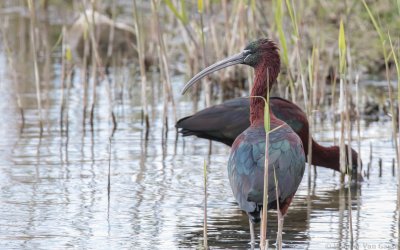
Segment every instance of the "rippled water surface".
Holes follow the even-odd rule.
[[[238,209],[231,192],[226,169],[229,147],[213,142],[210,153],[208,141],[195,138],[183,138],[177,135],[170,116],[167,140],[162,140],[162,97],[160,93],[150,99],[151,115],[151,129],[146,142],[141,116],[139,81],[123,83],[132,84],[131,93],[114,93],[117,97],[112,110],[116,113],[118,128],[110,138],[112,125],[108,116],[109,105],[105,81],[99,84],[93,131],[87,118],[83,124],[82,91],[78,72],[73,77],[74,84],[69,91],[68,108],[64,115],[64,122],[60,124],[60,65],[53,64],[56,74],[43,94],[44,112],[44,132],[40,134],[33,79],[22,82],[23,90],[17,90],[9,74],[5,53],[1,51],[0,57],[0,249],[152,249],[203,248],[203,170],[204,160],[208,165],[208,242],[212,249],[250,248],[247,216]],[[356,249],[397,249],[399,245],[399,215],[397,211],[397,176],[392,173],[392,161],[395,156],[390,121],[380,121],[369,123],[361,121],[361,154],[364,174],[370,166],[369,178],[365,173],[363,182],[350,188],[341,185],[339,175],[331,170],[320,168],[309,178],[307,171],[285,219],[283,239],[284,248],[303,249],[340,249],[351,248],[351,241]],[[173,79],[178,118],[195,112],[189,97],[180,97],[179,92],[184,82],[184,77],[178,76]],[[331,121],[317,121],[314,131],[314,137],[324,145],[334,144]],[[274,247],[276,228],[276,214],[270,211],[269,229],[270,245]],[[21,121],[16,99],[16,92],[20,92],[25,108],[25,125],[21,130]],[[349,230],[349,202],[351,202],[352,230]],[[131,69],[121,69],[124,75]],[[382,170],[378,167],[381,159]]]
[[[162,142],[161,127],[161,107],[154,106],[154,121],[148,141],[143,140],[144,134],[140,120],[140,109],[137,103],[116,104],[118,128],[110,141],[110,122],[101,111],[108,104],[100,100],[94,131],[87,125],[83,128],[78,85],[72,89],[69,117],[69,127],[60,128],[57,95],[58,91],[52,89],[48,95],[52,98],[44,133],[40,136],[36,109],[25,110],[27,119],[24,129],[20,132],[20,119],[6,78],[1,81],[1,97],[8,99],[0,104],[1,121],[0,158],[0,247],[4,249],[77,248],[103,249],[118,248],[148,249],[197,248],[202,247],[203,203],[203,161],[208,161],[208,230],[209,245],[213,248],[247,248],[249,240],[247,216],[239,210],[233,199],[227,177],[226,164],[230,148],[214,142],[210,155],[208,141],[194,138],[176,139],[176,131],[170,127],[167,141]],[[392,160],[394,156],[390,131],[388,122],[375,122],[366,127],[363,122],[361,152],[365,172],[369,160],[370,145],[374,145],[369,177],[357,187],[350,188],[351,194],[354,245],[363,248],[370,246],[398,247],[398,215],[396,211],[397,179],[392,174]],[[334,174],[331,170],[318,168],[317,177],[312,176],[309,185],[307,172],[285,220],[283,237],[285,248],[305,248],[312,249],[349,247],[350,239],[348,208],[348,189],[341,187],[338,174]],[[317,125],[315,137],[326,144],[332,144],[332,128],[327,122]],[[178,107],[180,116],[192,113],[189,102],[181,101]],[[272,211],[269,230],[271,239],[275,239],[276,217]],[[382,176],[379,176],[378,160],[382,158]],[[108,194],[108,174],[110,166],[110,191]],[[27,93],[25,99],[34,98],[33,93]]]

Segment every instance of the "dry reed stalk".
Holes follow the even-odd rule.
[[[27,0],[30,13],[31,22],[30,23],[30,32],[32,51],[33,55],[34,73],[35,78],[36,94],[37,103],[39,118],[40,134],[44,133],[43,132],[42,107],[41,104],[41,94],[40,79],[38,66],[37,57],[37,48],[36,33],[35,31],[37,27],[36,24],[36,16],[35,7],[33,3],[33,0]]]
[[[64,120],[64,111],[65,107],[64,94],[66,70],[66,61],[65,63],[66,57],[66,49],[65,40],[66,30],[65,26],[63,26],[62,31],[62,39],[61,48],[62,53],[61,64],[61,79],[60,77],[61,84],[61,88],[60,107],[60,133],[62,133]]]
[[[160,27],[160,23],[158,15],[158,4],[156,0],[152,0],[152,10],[154,18],[156,21],[155,26],[156,24],[156,29],[158,40],[158,51],[160,63],[160,67],[163,78],[164,78],[163,83],[163,95],[164,99],[163,118],[163,130],[166,136],[168,129],[168,102],[172,102],[171,103],[173,110],[174,121],[176,122],[176,108],[173,96],[170,78],[169,71],[169,63],[167,58],[167,54],[164,39]]]
[[[309,87],[308,100],[306,108],[306,113],[308,118],[309,124],[309,128],[308,145],[312,145],[312,133],[314,124],[313,113],[312,111],[314,106],[314,89],[316,89],[316,81],[315,74],[316,76],[315,70],[316,72],[318,68],[315,67],[315,63],[318,51],[319,50],[314,47],[313,48],[311,58],[308,59],[308,69],[309,83]],[[307,156],[308,168],[308,184],[311,185],[311,173],[312,163],[311,165],[312,159],[312,152],[311,148],[309,148]],[[314,177],[316,177],[316,169],[314,166]]]
[[[15,92],[18,108],[20,112],[21,118],[21,122],[22,122],[20,131],[22,132],[25,125],[25,120],[24,111],[22,103],[20,94],[19,93],[19,85],[18,76],[16,70],[16,65],[14,61],[12,52],[10,47],[6,36],[7,32],[6,31],[6,27],[8,27],[9,21],[7,16],[5,16],[1,26],[1,36],[3,39],[3,45],[7,60],[11,73],[14,85],[15,85],[16,90]]]
[[[332,118],[333,136],[333,143],[335,146],[337,141],[336,130],[336,115],[335,117],[336,111],[336,102],[337,104],[336,97],[336,87],[337,77],[336,70],[334,70],[333,76],[331,80],[331,94],[332,98],[331,109],[331,113],[333,114]],[[335,175],[335,172],[334,173]]]
[[[42,30],[41,34],[42,38],[40,39],[43,50],[44,58],[44,62],[41,77],[42,75],[44,88],[43,89],[43,94],[45,97],[45,104],[44,106],[45,114],[44,118],[45,124],[48,124],[49,118],[49,114],[51,98],[49,98],[49,88],[51,80],[52,75],[51,54],[51,48],[49,39],[50,39],[49,33],[50,27],[50,23],[48,9],[48,0],[41,1],[43,13],[43,19],[39,28]]]
[[[339,32],[338,45],[339,43],[339,56],[340,64],[339,62],[340,76],[340,114],[341,124],[340,147],[340,168],[342,173],[341,177],[341,181],[343,184],[345,175],[347,175],[348,179],[348,217],[350,240],[350,244],[352,248],[353,244],[353,238],[352,215],[352,211],[351,188],[350,190],[351,182],[351,171],[348,170],[352,165],[351,140],[351,128],[349,112],[350,110],[350,106],[349,85],[346,80],[346,72],[350,77],[351,82],[352,63],[351,59],[349,46],[346,42],[346,37],[344,29],[343,21],[341,20]],[[348,148],[345,147],[345,133],[347,133],[348,139]],[[346,154],[348,156],[348,160],[346,163]]]
[[[276,242],[277,244],[277,249],[280,250],[282,249],[282,237],[283,223],[283,219],[284,219],[282,214],[280,211],[279,199],[277,198],[276,202],[277,204],[277,211],[278,229]],[[278,185],[278,181],[276,177],[276,173],[275,166],[273,168],[274,172],[274,176],[275,186],[276,197],[279,197]]]
[[[310,109],[310,115],[312,119],[308,121],[311,121],[312,126],[309,133],[309,137],[312,137],[312,132],[314,128],[315,118],[313,115],[314,111],[318,110],[318,93],[319,87],[318,82],[320,82],[319,77],[319,71],[320,63],[319,65],[320,59],[320,55],[319,50],[317,47],[313,54],[313,86],[313,91],[310,91],[312,96],[313,97],[309,99],[312,100],[312,101]],[[313,166],[314,173],[314,177],[318,176],[317,175],[317,167]],[[311,152],[310,163],[312,158],[312,153]],[[310,145],[312,145],[312,141],[310,142],[309,140]]]
[[[298,22],[299,17],[302,11],[296,10],[296,6],[293,1],[287,0],[285,2],[288,13],[290,17],[293,29],[291,36],[294,44],[294,49],[292,53],[292,60],[290,61],[286,59],[289,66],[291,61],[296,61],[297,71],[297,79],[299,79],[302,87],[304,103],[306,110],[307,115],[309,115],[307,110],[308,104],[308,92],[306,87],[306,83],[304,73],[304,69],[302,60],[300,52],[301,50],[301,39],[299,27]],[[293,82],[294,77],[291,72],[292,72],[291,67],[288,67],[288,73],[289,85],[292,91],[295,91],[295,83]],[[288,53],[286,50],[286,58],[289,58]],[[292,100],[295,101],[296,96],[293,97],[292,93]],[[300,2],[295,2],[298,3]]]
[[[370,157],[370,162],[372,162],[373,156],[373,149],[371,141],[370,144],[370,155],[369,159]]]
[[[163,89],[162,87],[163,103],[162,123],[163,124],[162,129],[162,141],[164,145],[165,141],[165,140],[167,136],[168,128],[168,99],[166,89],[166,76],[167,72],[166,72],[164,67],[163,66],[163,62],[162,60],[161,49],[159,45],[158,50],[158,54],[160,71],[160,75],[161,75],[160,79],[162,83]]]
[[[340,164],[341,180],[342,185],[344,182],[345,175],[347,172],[346,162],[345,135],[345,122],[346,100],[345,96],[346,82],[345,72],[346,74],[346,47],[347,49],[345,35],[343,22],[341,19],[338,40],[339,56],[339,60],[340,82],[339,107],[340,113],[340,146],[339,144],[340,150]]]
[[[392,92],[392,88],[389,73],[389,66],[388,64],[389,56],[386,50],[385,44],[387,43],[386,37],[383,34],[381,27],[375,19],[365,0],[362,0],[363,3],[378,34],[381,42],[382,51],[383,51],[386,72],[386,76],[388,87],[389,93],[390,107],[390,111],[392,115],[393,138],[396,138],[399,136],[400,141],[400,134],[397,135],[399,128],[396,126],[400,126],[400,117],[397,124],[396,114],[394,111],[394,102]],[[400,169],[400,154],[399,143],[397,139],[395,139],[394,142],[395,146],[396,156],[398,167],[398,184],[400,184],[400,179],[399,175]],[[398,185],[397,200],[397,209],[400,210],[400,185]],[[399,69],[399,65],[396,59],[395,60],[396,68],[398,76],[398,79],[400,79],[399,74],[400,70]],[[400,99],[400,92],[398,87],[398,102]],[[388,38],[391,45],[390,33],[388,34]],[[399,11],[400,14],[400,4],[397,0]],[[400,216],[397,216],[399,222],[400,220]],[[391,46],[392,50],[393,52],[393,46]],[[399,88],[399,82],[398,85]],[[400,223],[397,224],[400,225]]]
[[[353,224],[352,211],[352,207],[351,190],[351,184],[352,178],[351,174],[349,174],[347,175],[348,179],[348,212],[349,224],[350,242],[351,246],[353,246],[354,239],[353,236]],[[349,148],[351,148],[350,145]]]
[[[96,4],[96,0],[91,1],[91,14],[90,21],[86,11],[87,7],[87,0],[84,0],[81,4],[82,9],[87,27],[88,27],[88,31],[91,44],[92,68],[92,87],[93,85],[92,92],[92,101],[91,105],[90,118],[91,129],[93,132],[94,126],[94,110],[96,102],[96,98],[97,92],[96,87],[99,80],[104,77],[104,71],[103,73],[102,63],[101,59],[99,55],[98,46],[96,36],[96,25],[95,18]],[[99,77],[98,70],[101,72]]]
[[[219,38],[217,35],[216,23],[212,20],[210,20],[209,25],[210,28],[211,42],[213,46],[213,53],[214,53],[216,58],[224,58],[223,51],[220,46],[224,44],[220,44]],[[211,16],[210,18],[212,18]]]
[[[88,75],[87,70],[88,62],[87,62],[89,55],[89,42],[87,32],[85,29],[83,37],[84,41],[83,57],[83,61],[81,71],[81,76],[83,88],[83,119],[82,124],[83,128],[85,128],[86,120],[86,115],[88,99]]]
[[[115,27],[116,9],[116,1],[113,1],[112,6],[112,13],[109,37],[108,41],[107,54],[107,61],[106,70],[107,72],[111,64],[113,51]],[[113,110],[114,104],[112,96],[111,86],[113,85],[114,79],[114,77],[112,81],[108,75],[107,77],[109,81],[107,85],[106,83],[106,90],[108,98],[109,104],[109,116],[111,119],[113,126],[111,132],[111,137],[112,137],[117,128],[117,124],[116,117]]]
[[[344,84],[345,78],[344,80],[342,76],[340,79],[340,93],[339,97],[340,117],[340,137],[339,141],[340,153],[340,161],[341,183],[343,184],[346,171],[345,142],[345,118],[344,109],[345,105],[344,88]]]
[[[264,176],[263,199],[263,204],[261,224],[260,233],[261,234],[260,239],[260,249],[268,249],[267,228],[267,221],[268,223],[267,214],[268,202],[269,172],[269,144],[270,122],[270,118],[269,111],[270,113],[269,104],[269,97],[270,93],[268,88],[266,100],[263,96],[265,102],[264,113],[264,127],[266,135],[265,136],[265,151],[264,172]],[[269,72],[267,67],[267,79],[269,79]],[[269,82],[267,82],[267,86],[269,86]]]
[[[72,84],[72,68],[71,59],[72,61],[71,50],[68,48],[67,47],[66,54],[66,62],[67,60],[66,67],[66,85],[67,89],[66,94],[66,102],[65,100],[66,105],[65,106],[67,111],[66,114],[66,132],[67,142],[69,139],[69,135],[68,137],[69,129],[69,101],[70,91]],[[69,153],[67,152],[66,152],[67,154]]]
[[[388,87],[389,95],[390,107],[390,111],[392,115],[392,119],[393,137],[394,138],[397,138],[397,132],[398,134],[397,127],[397,123],[396,125],[397,119],[397,115],[394,109],[394,102],[393,93],[390,76],[390,72],[388,58],[385,58],[385,68],[386,76]],[[399,150],[398,141],[395,139],[394,141],[395,147],[395,151],[398,152],[399,152]],[[399,166],[400,164],[400,158],[399,154],[396,154],[397,162]]]
[[[100,69],[101,65],[101,60],[98,53],[97,43],[96,36],[96,25],[94,16],[96,8],[96,2],[94,1],[91,2],[92,11],[91,16],[91,21],[89,21],[89,17],[87,16],[86,9],[87,3],[86,5],[86,0],[84,0],[84,6],[83,11],[88,28],[91,45],[92,67],[92,74],[91,72],[92,78],[92,98],[90,116],[90,122],[92,131],[93,131],[94,125],[94,111],[96,102],[97,90],[97,83],[99,79],[98,74],[98,66]]]
[[[147,141],[150,126],[149,119],[148,111],[147,96],[147,78],[145,68],[145,55],[144,42],[142,34],[141,24],[138,11],[137,8],[136,0],[133,0],[133,13],[135,22],[134,23],[138,53],[139,63],[140,67],[141,83],[141,93],[142,115],[142,122],[144,121],[145,123],[146,131],[146,135],[145,137]]]
[[[225,31],[229,31],[231,30],[231,23],[229,19],[229,14],[227,0],[222,0],[221,2],[223,15],[224,17],[224,29]],[[226,32],[225,39],[224,38],[225,46],[223,47],[228,48],[229,48],[229,41],[231,40],[231,36],[229,36],[233,33],[227,32]]]
[[[209,22],[210,32],[211,38],[211,42],[213,49],[212,55],[213,54],[214,54],[216,58],[224,58],[223,51],[220,46],[220,42],[218,37],[217,35],[216,26],[216,22],[215,22],[211,19]],[[221,90],[219,93],[219,97],[218,102],[222,102],[223,100],[223,93]],[[205,51],[203,54],[203,59],[205,56]],[[211,144],[210,145],[211,147]]]
[[[173,96],[171,78],[169,72],[169,65],[170,65],[168,60],[167,51],[165,44],[165,40],[164,36],[161,36],[161,48],[162,60],[165,72],[166,86],[166,91],[168,99],[167,99],[171,104],[173,112],[173,119],[175,124],[177,120],[176,109],[175,101]]]
[[[203,240],[204,248],[207,249],[208,249],[208,234],[207,232],[208,228],[207,223],[207,192],[207,165],[205,159],[204,161],[204,215],[203,236]]]
[[[392,161],[392,175],[394,178],[395,174],[395,158],[393,158]]]
[[[339,199],[338,203],[338,230],[337,234],[339,235],[339,247],[338,245],[337,249],[344,249],[343,242],[344,242],[343,239],[344,232],[343,234],[344,225],[346,225],[345,221],[344,220],[344,214],[346,206],[345,204],[346,200],[345,188],[342,186],[340,186],[339,191],[339,196],[338,194]]]
[[[235,46],[238,42],[238,35],[237,37],[239,26],[240,17],[238,14],[242,4],[242,1],[235,1],[236,6],[232,6],[233,10],[229,19],[232,24],[231,27],[231,34],[232,34],[231,38],[228,42],[228,54],[233,54],[234,51],[236,51],[236,46]]]
[[[189,38],[194,45],[196,49],[195,51],[199,51],[200,47],[197,42],[192,33],[191,30],[189,23],[189,19],[187,14],[185,5],[185,1],[180,1],[181,10],[179,12],[178,10],[175,6],[171,0],[164,0],[164,1],[167,6],[171,11],[175,17],[176,18],[178,19],[184,30],[184,32]]]
[[[357,165],[358,166],[361,168],[357,170],[357,176],[360,172],[361,173],[362,168],[361,159],[361,138],[360,121],[360,117],[359,104],[360,106],[359,99],[359,76],[360,75],[356,74],[355,82],[356,88],[356,104],[355,102],[356,108],[356,118],[357,136],[357,148],[358,152]]]
[[[256,2],[255,0],[251,0],[251,9],[250,14],[248,18],[248,23],[247,27],[250,27],[246,30],[248,31],[246,36],[249,37],[258,37],[254,34],[256,34],[256,30],[258,29],[257,25],[256,14]],[[253,71],[254,70],[250,67],[248,67],[247,70],[247,76],[248,88],[249,94],[251,94],[251,90],[253,86],[254,81],[253,76],[254,76]]]
[[[303,92],[304,106],[306,110],[306,113],[307,117],[311,124],[312,118],[311,120],[310,105],[310,100],[309,100],[307,88],[303,68],[300,52],[299,39],[295,37],[295,48],[294,46],[295,54],[297,59],[298,77],[300,80]],[[308,161],[308,183],[310,186],[311,182],[311,161]],[[310,143],[311,137],[311,133],[312,129],[310,125],[309,130],[309,152],[307,152],[307,156],[311,156],[311,151],[312,147]],[[295,98],[292,94],[292,99]],[[308,76],[312,77],[312,74]],[[297,35],[298,31],[296,31]]]
[[[247,9],[246,3],[241,1],[239,7],[240,7],[238,10],[239,22],[238,26],[239,32],[239,44],[245,44],[248,39],[248,37],[246,37],[247,33],[246,30],[247,30],[251,27],[248,27],[246,22],[247,18],[246,7]]]
[[[115,27],[116,9],[116,1],[112,1],[111,20],[111,24],[109,36],[108,42],[107,53],[107,57],[110,65],[111,57],[112,57],[115,32]]]
[[[352,99],[350,93],[350,84],[346,84],[345,94],[346,102],[346,118],[347,140],[348,147],[346,148],[347,152],[346,153],[348,157],[348,163],[347,173],[350,174],[349,178],[351,178],[351,172],[350,170],[354,160],[356,159],[352,159],[352,153],[351,149],[352,139],[352,129],[350,117]],[[346,54],[347,62],[349,83],[353,83],[353,79],[352,75],[353,69],[351,53],[350,49],[350,45],[348,43],[347,47],[347,51]]]
[[[348,145],[346,154],[348,157],[347,167],[348,189],[348,211],[350,242],[351,248],[353,245],[353,227],[352,210],[351,187],[351,180],[357,178],[357,176],[352,176],[352,172],[351,169],[353,165],[353,161],[356,159],[352,159],[351,143],[352,141],[352,128],[350,118],[350,108],[351,110],[350,103],[351,103],[350,96],[350,88],[349,84],[347,84],[346,93],[346,111],[347,109],[346,116],[347,140]],[[348,51],[347,55],[349,67],[349,72],[352,72],[352,64],[349,46],[347,50]]]
[[[280,43],[281,48],[281,56],[283,64],[285,65],[289,74],[288,81],[289,79],[289,86],[291,97],[291,99],[295,104],[296,100],[295,89],[293,81],[291,76],[290,75],[290,71],[291,66],[289,62],[288,49],[287,42],[283,26],[283,19],[284,13],[283,8],[283,4],[282,0],[275,0],[273,1],[274,9],[274,18],[276,26],[276,31],[278,35]],[[292,5],[288,4],[288,8],[290,16],[292,16],[291,10],[290,6]],[[297,37],[297,33],[293,36]]]
[[[202,59],[204,69],[206,65],[208,65],[206,53],[206,47],[204,31],[204,23],[203,12],[204,8],[203,4],[203,0],[198,0],[198,13],[200,16],[200,27],[201,39],[202,57]],[[211,104],[211,84],[206,78],[202,80],[204,82],[205,86],[205,93],[206,97],[205,99],[206,103],[206,107],[209,107]]]
[[[91,61],[92,69],[91,73],[92,83],[92,97],[90,111],[90,123],[92,131],[93,131],[94,123],[94,112],[97,96],[97,83],[99,79],[98,78],[98,72],[97,68],[98,66],[96,62],[96,57],[94,51],[95,46],[92,46],[96,43],[95,38],[90,40],[92,41],[91,50],[92,56]]]
[[[193,51],[197,51],[196,47],[195,46],[189,37],[186,31],[183,26],[184,25],[179,25],[179,28],[181,31],[183,42],[183,43],[185,47],[184,52],[185,50],[185,60],[187,64],[188,74],[188,75],[192,75],[196,72],[199,67],[199,63],[198,62],[199,58],[195,55],[192,55],[194,54],[189,52]]]
[[[114,79],[111,81],[110,79],[109,83],[106,83],[106,90],[109,103],[109,119],[110,117],[112,122],[111,137],[112,137],[115,132],[117,128],[117,123],[115,114],[113,110],[114,104],[112,96],[111,86],[114,81]]]
[[[394,111],[394,102],[393,93],[390,76],[389,63],[389,55],[386,49],[387,40],[390,40],[390,37],[386,37],[382,31],[382,29],[376,20],[370,9],[365,1],[366,0],[362,0],[362,2],[364,6],[368,13],[372,23],[378,34],[381,44],[385,65],[385,70],[388,87],[390,106],[390,112],[392,115],[392,120],[391,118],[392,124],[393,133],[393,138],[397,138],[397,126],[396,122],[397,122],[396,114]],[[398,141],[394,139],[395,151],[398,152],[399,150]],[[396,154],[397,163],[400,167],[400,154]]]
[[[395,51],[391,38],[389,31],[388,33],[388,37],[391,49],[391,54],[393,55],[393,59],[394,59],[397,76],[397,94],[398,110],[398,114],[400,114],[400,64],[399,59],[400,61],[400,54]],[[400,208],[400,162],[398,162],[398,166],[397,179],[398,183],[397,198],[397,209],[399,212]],[[398,138],[398,142],[400,145],[400,115],[398,115],[398,122],[397,126],[399,126],[397,132],[398,130],[398,135],[395,140],[396,142]],[[396,153],[398,161],[400,158],[400,148],[397,148],[397,149]],[[400,216],[397,216],[398,224],[400,229]],[[399,10],[399,15],[400,13],[400,1],[397,1]],[[394,173],[394,165],[393,167],[393,175]],[[395,119],[395,117],[392,118]]]
[[[107,205],[108,217],[109,215],[110,202],[111,186],[111,161],[112,143],[112,136],[109,137],[109,141],[108,156],[109,156],[108,163],[108,171],[107,186],[107,190],[108,206]]]

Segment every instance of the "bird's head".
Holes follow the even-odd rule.
[[[248,44],[245,48],[243,52],[245,55],[243,62],[243,64],[248,65],[252,67],[257,69],[257,67],[262,66],[267,66],[279,71],[280,69],[280,61],[279,50],[275,42],[269,39],[263,38],[264,39],[259,39]]]
[[[208,75],[214,72],[224,68],[238,64],[242,64],[250,66],[256,69],[256,73],[268,75],[272,79],[276,79],[279,73],[280,69],[280,61],[279,50],[275,42],[271,40],[266,38],[262,38],[252,42],[248,44],[242,52],[221,60],[209,66],[197,74],[190,80],[187,83],[182,90],[182,94],[183,94],[198,81]]]

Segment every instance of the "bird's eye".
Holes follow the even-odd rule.
[[[245,49],[243,52],[243,56],[247,57],[248,56],[252,54],[252,51],[248,49]]]
[[[244,62],[246,62],[247,63],[251,61],[251,58],[252,54],[249,54],[245,57]]]

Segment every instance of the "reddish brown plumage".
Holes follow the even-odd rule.
[[[177,122],[176,127],[181,129],[180,132],[185,136],[195,135],[198,137],[221,142],[231,147],[233,142],[237,136],[250,126],[249,115],[250,117],[250,99],[236,98],[200,111],[191,116],[183,118]],[[276,97],[271,97],[270,100],[271,109],[277,118],[287,123],[299,136],[303,143],[305,154],[308,154],[309,127],[306,115],[297,105],[287,100]],[[340,154],[338,146],[325,147],[319,144],[313,138],[311,147],[312,151],[312,157],[311,164],[331,169],[336,171],[340,171]],[[356,172],[359,167],[357,164],[358,153],[352,148],[352,170]]]
[[[275,43],[267,39],[266,42],[260,45],[260,51],[263,52],[263,56],[261,57],[260,62],[255,68],[255,76],[254,85],[251,91],[251,96],[261,96],[266,97],[267,91],[272,88],[275,83],[280,71],[280,59],[278,49]],[[260,98],[251,98],[250,103],[250,122],[252,123],[258,120],[263,120],[264,108],[264,101]],[[271,120],[276,119],[275,115],[271,111],[270,116]]]
[[[304,150],[300,139],[286,123],[276,117],[270,108],[269,110],[270,126],[271,131],[268,144],[264,144],[263,153],[258,149],[260,142],[258,136],[264,132],[264,115],[265,103],[263,99],[255,96],[266,97],[274,84],[275,84],[280,71],[280,59],[278,49],[275,43],[268,39],[262,39],[248,46],[249,50],[252,54],[247,63],[255,68],[255,78],[253,87],[251,91],[250,110],[250,127],[241,134],[235,141],[232,147],[230,160],[228,166],[228,170],[232,189],[241,208],[249,213],[250,218],[254,219],[254,213],[263,203],[263,197],[259,197],[260,191],[257,190],[263,190],[264,178],[260,180],[260,176],[254,172],[246,174],[241,174],[242,169],[252,169],[259,164],[256,159],[266,153],[264,148],[268,145],[268,154],[272,159],[268,162],[269,166],[268,172],[272,171],[271,169],[277,168],[276,177],[278,184],[270,183],[268,189],[270,194],[270,185],[275,186],[278,193],[277,195],[273,192],[267,200],[268,209],[276,207],[278,201],[281,214],[285,215],[300,182],[304,171]],[[253,165],[247,163],[241,164],[246,155],[253,158]],[[253,153],[249,155],[247,149],[249,144],[253,145]],[[287,152],[288,149],[297,153],[284,155],[283,152]],[[275,154],[279,154],[279,160],[275,159]],[[300,152],[296,152],[297,148],[301,148]],[[280,148],[286,143],[288,146]],[[242,198],[248,197],[246,201]],[[252,211],[254,205],[256,210]],[[256,153],[254,148],[257,148]]]
[[[328,168],[332,169],[336,171],[340,171],[340,148],[337,146],[326,147],[319,144],[312,139],[312,163],[315,165],[321,165]],[[352,166],[356,166],[351,169],[353,171],[352,175],[356,176],[357,172],[357,164],[358,154],[355,150],[351,148],[352,159]],[[348,156],[348,147],[346,144],[345,149],[346,157],[345,155],[346,165],[350,165],[350,160]]]
[[[291,196],[287,198],[281,203],[280,204],[280,211],[282,215],[286,215],[286,214],[291,203],[293,199],[294,195],[292,196]]]
[[[271,109],[268,110],[270,119],[270,130],[266,139],[266,132],[264,128],[264,113],[265,103],[262,98],[252,97],[250,103],[250,126],[237,138],[233,144],[228,164],[228,176],[234,196],[241,209],[247,212],[251,221],[255,221],[254,217],[260,207],[265,206],[264,209],[272,208],[279,202],[281,211],[285,214],[304,174],[305,160],[304,150],[301,140],[291,127],[275,116]],[[244,64],[255,68],[255,79],[251,95],[256,96],[266,97],[277,78],[280,71],[280,60],[277,45],[269,39],[260,39],[249,44],[242,52],[224,59],[206,68],[194,76],[184,87],[182,93],[186,92],[196,82],[205,76],[220,69],[237,64]],[[268,157],[268,187],[264,187],[265,163],[266,154]],[[268,200],[264,200],[264,189],[268,188]]]
[[[260,50],[265,51],[259,64],[255,68],[255,78],[254,85],[251,91],[251,96],[253,96],[250,101],[250,120],[251,126],[259,126],[263,127],[264,121],[264,114],[265,102],[260,98],[254,98],[254,96],[261,96],[266,97],[269,91],[275,83],[280,71],[280,59],[278,49],[275,43],[269,40],[266,41],[266,42],[260,45]],[[282,215],[285,215],[292,201],[294,194],[279,202],[279,209]],[[284,125],[285,123],[278,119],[271,110],[269,110],[270,122],[270,126],[272,129]],[[289,140],[292,146],[299,141],[293,141]],[[276,202],[273,202],[271,208],[275,206]]]

